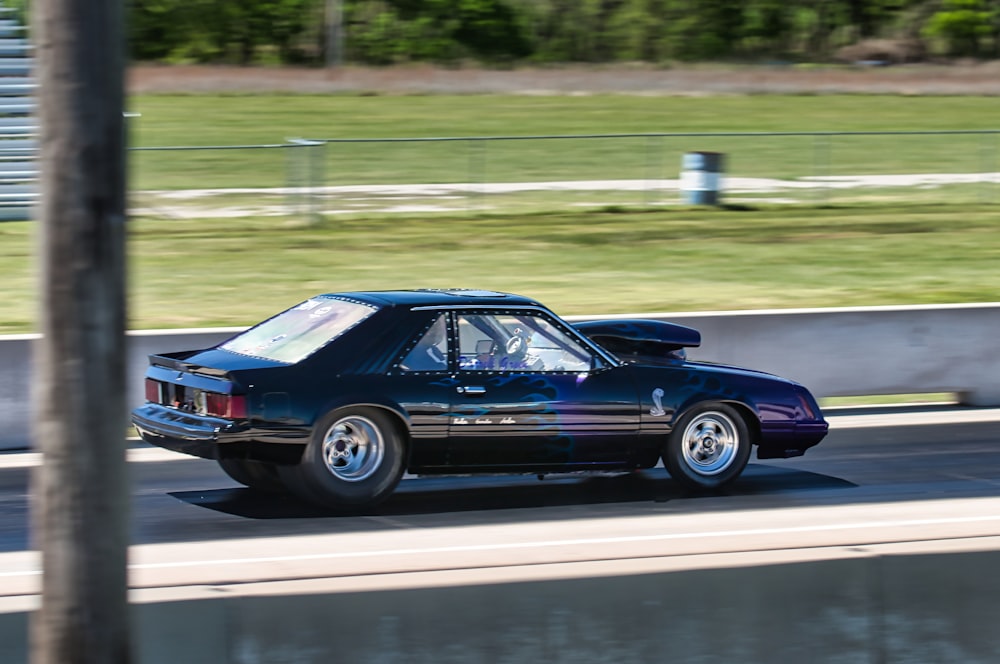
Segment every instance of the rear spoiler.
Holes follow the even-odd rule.
[[[149,365],[159,367],[179,372],[202,375],[221,378],[228,378],[229,374],[226,370],[208,367],[186,362],[183,360],[202,351],[198,350],[190,350],[168,353],[149,355]]]

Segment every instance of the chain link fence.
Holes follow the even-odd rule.
[[[998,164],[1000,130],[961,131],[724,133],[675,133],[378,139],[296,139],[280,144],[252,146],[132,148],[132,212],[141,216],[296,216],[317,218],[336,215],[482,213],[523,213],[594,208],[644,208],[685,204],[682,158],[691,151],[723,153],[719,200],[721,205],[893,203],[991,203],[1000,200]]]

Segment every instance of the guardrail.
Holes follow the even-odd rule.
[[[720,362],[768,371],[801,382],[819,397],[890,394],[953,392],[965,405],[1000,406],[1000,303],[982,304],[692,313],[573,317],[569,320],[634,317],[668,320],[695,327],[702,332],[703,346],[690,352],[691,359]],[[30,447],[31,344],[36,335],[0,336],[0,364],[4,374],[0,384],[0,450]],[[131,409],[144,401],[143,378],[149,353],[211,347],[235,333],[239,328],[133,332],[128,335],[128,401]]]

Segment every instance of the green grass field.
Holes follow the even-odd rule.
[[[563,314],[612,313],[997,301],[1000,295],[1000,209],[996,184],[896,190],[867,189],[849,203],[817,191],[806,196],[813,204],[779,205],[753,200],[724,210],[655,205],[645,191],[600,198],[577,193],[539,192],[518,208],[494,196],[461,200],[447,213],[329,215],[311,224],[304,215],[264,217],[252,212],[227,218],[198,218],[199,200],[158,211],[161,200],[130,222],[131,328],[246,325],[317,292],[374,288],[469,287],[508,290],[536,297]],[[291,137],[471,136],[649,132],[996,129],[996,99],[969,97],[781,96],[683,98],[598,95],[580,97],[476,96],[147,96],[131,98],[133,146],[277,144]],[[485,169],[484,182],[542,179],[676,177],[677,155],[689,149],[720,149],[732,155],[734,171],[768,178],[808,174],[815,161],[813,146],[775,138],[707,139],[689,145],[639,139],[571,143],[491,143],[483,161],[462,143],[328,149],[326,182],[460,182]],[[851,137],[827,145],[829,173],[977,172],[997,156],[995,137],[919,137],[900,142],[883,137]],[[286,149],[263,151],[132,152],[132,189],[283,186],[287,177]],[[6,294],[0,301],[0,334],[34,331],[37,302],[31,223],[0,223],[0,275]],[[248,202],[234,192],[213,204],[236,207]],[[266,202],[282,207],[279,195]]]
[[[316,224],[278,219],[180,220],[134,220],[130,232],[131,327],[158,328],[249,324],[318,292],[361,289],[429,287],[468,287],[507,290],[536,297],[563,314],[616,313],[996,301],[1000,289],[1000,207],[926,204],[910,206],[772,206],[755,210],[678,209],[641,212],[590,211],[538,215],[335,218]],[[26,332],[34,328],[35,305],[31,225],[26,223],[0,223],[0,274],[6,293],[0,304],[0,333]]]
[[[545,97],[518,95],[411,96],[269,95],[150,95],[130,98],[129,109],[142,115],[131,121],[133,144],[141,146],[269,144],[295,137],[321,138],[471,136],[672,132],[782,131],[867,131],[997,129],[997,99],[988,97],[905,97],[872,95],[656,97],[606,95]]]
[[[658,97],[606,95],[542,97],[506,95],[484,96],[273,96],[135,96],[129,107],[142,115],[130,121],[132,142],[135,147],[281,144],[292,138],[344,139],[352,138],[579,135],[641,133],[998,130],[995,97],[773,96]],[[496,182],[676,177],[681,153],[696,150],[717,150],[728,154],[727,173],[736,176],[775,177],[869,173],[943,173],[997,171],[1000,136],[951,136],[769,137],[724,137],[427,143],[332,144],[325,150],[324,181],[331,185],[389,183]],[[218,151],[132,152],[132,188],[141,190],[228,187],[281,187],[288,181],[288,149]]]

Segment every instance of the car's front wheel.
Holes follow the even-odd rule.
[[[743,471],[749,459],[752,442],[747,424],[738,411],[731,406],[720,403],[705,403],[694,407],[682,416],[674,426],[663,453],[664,464],[671,476],[688,489],[704,490],[718,489],[735,480]]]
[[[394,490],[403,472],[404,446],[400,428],[394,418],[380,409],[367,407],[348,407],[332,411],[318,421],[299,465],[278,467],[281,478],[288,489],[304,499],[333,509],[376,504],[386,498]]]

